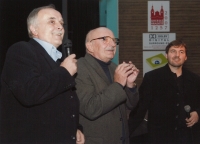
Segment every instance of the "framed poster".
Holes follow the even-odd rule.
[[[148,32],[169,32],[170,30],[170,14],[169,1],[148,1]]]

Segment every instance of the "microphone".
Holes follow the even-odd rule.
[[[68,57],[71,53],[72,44],[71,40],[70,40],[66,38],[63,42],[62,51],[63,55],[63,59],[64,58]]]
[[[190,116],[190,112],[191,108],[189,105],[185,105],[187,106],[184,106],[184,108],[186,112],[187,117],[189,120]]]
[[[186,112],[187,117],[189,120],[190,116],[190,112],[191,108],[189,105],[185,105],[184,108]],[[191,142],[192,144],[194,140],[193,135],[192,127],[190,127],[190,134],[191,138]]]

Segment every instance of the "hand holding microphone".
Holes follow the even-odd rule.
[[[76,55],[74,54],[69,55],[66,59],[65,57],[64,61],[59,65],[65,68],[67,71],[68,69],[68,71],[71,75],[72,77],[77,71],[77,60],[75,59]]]
[[[199,119],[198,113],[196,111],[190,112],[191,111],[191,107],[188,105],[187,104],[184,108],[186,112],[187,116],[187,118],[185,119],[187,123],[186,122],[187,127],[193,127],[191,126],[195,125],[195,123],[197,123]]]
[[[61,66],[65,68],[71,75],[72,77],[77,71],[77,60],[75,59],[76,55],[75,54],[71,54],[72,43],[71,40],[70,40],[66,38],[63,39],[62,51],[63,57],[62,55],[63,61],[60,65]]]

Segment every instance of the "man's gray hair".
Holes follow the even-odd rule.
[[[32,10],[27,19],[27,24],[28,34],[30,38],[33,38],[33,35],[30,29],[31,24],[32,25],[36,26],[37,22],[37,19],[36,21],[38,14],[38,12],[41,10],[49,8],[55,9],[55,6],[52,4],[50,4],[50,5],[37,8]]]

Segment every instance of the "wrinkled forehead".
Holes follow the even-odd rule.
[[[105,36],[109,36],[113,38],[114,38],[114,33],[113,35],[112,31],[106,28],[100,28],[93,30],[91,33],[91,38],[96,38]]]

